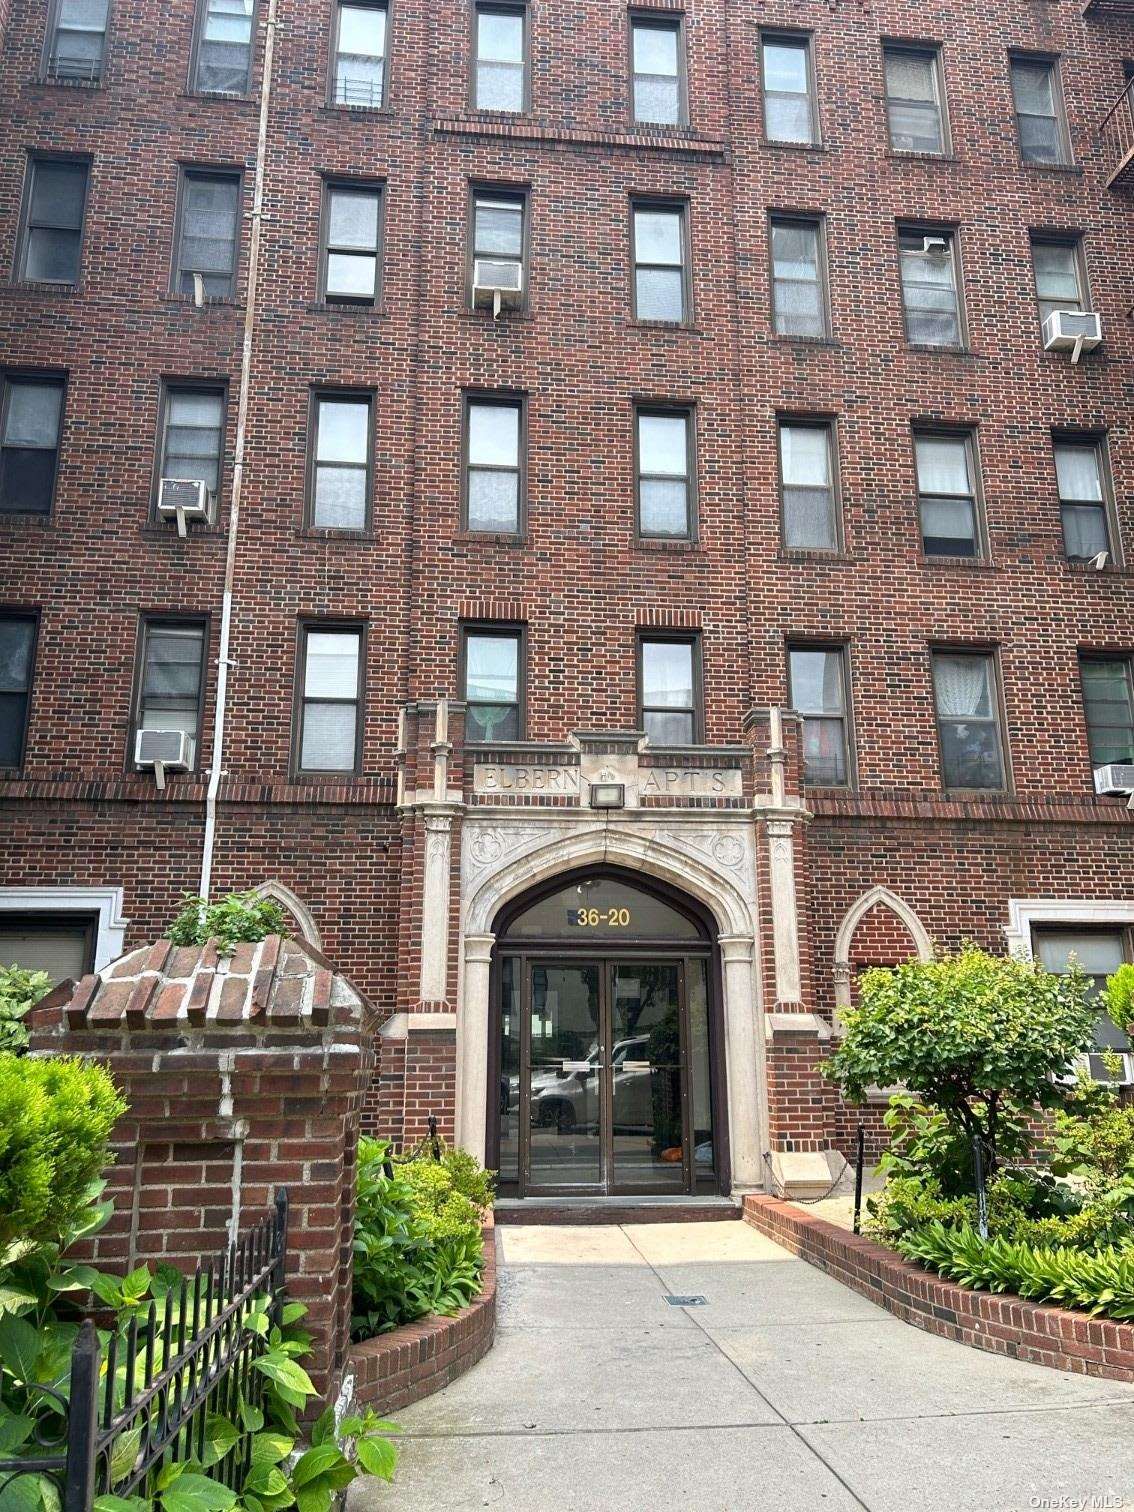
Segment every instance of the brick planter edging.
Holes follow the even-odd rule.
[[[743,1218],[766,1236],[913,1326],[983,1350],[1075,1373],[1134,1382],[1134,1326],[1032,1302],[1012,1295],[969,1290],[909,1262],[885,1247],[773,1197],[755,1195],[744,1197]]]
[[[432,1317],[404,1325],[378,1337],[350,1346],[346,1369],[354,1375],[354,1399],[357,1404],[373,1406],[383,1417],[427,1396],[461,1376],[486,1354],[494,1342],[496,1291],[496,1258],[494,1230],[490,1222],[484,1229],[484,1265],[482,1290],[472,1302],[453,1317]]]

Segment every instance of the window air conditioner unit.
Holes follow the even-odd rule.
[[[923,239],[923,253],[939,258],[944,258],[948,256],[950,248],[949,240],[945,237],[926,235]]]
[[[1109,764],[1094,769],[1095,792],[1100,795],[1126,795],[1134,793],[1134,764]]]
[[[136,766],[154,769],[157,787],[164,788],[166,770],[186,771],[192,766],[194,741],[186,731],[170,730],[139,729],[136,734],[134,760]]]
[[[523,269],[520,263],[482,258],[475,260],[473,274],[473,308],[491,308],[496,318],[504,308],[514,309],[521,305],[523,296]]]
[[[187,524],[195,520],[206,524],[209,519],[209,492],[205,481],[164,477],[160,480],[157,508],[158,516],[164,519],[175,519],[179,536],[187,536]]]
[[[1097,313],[1068,310],[1055,310],[1045,321],[1043,327],[1044,349],[1050,351],[1070,351],[1072,364],[1077,363],[1082,352],[1094,350],[1102,342],[1101,319]]]

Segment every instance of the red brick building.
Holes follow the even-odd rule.
[[[1125,794],[1134,760],[1134,510],[1131,156],[1134,5],[1063,0],[906,4],[512,0],[177,0],[4,0],[0,7],[0,768],[0,953],[74,974],[161,933],[183,893],[266,886],[387,1017],[369,1118],[396,1139],[415,1140],[430,1117],[500,1167],[509,1191],[678,1192],[821,1183],[853,1123],[815,1071],[858,969],[967,939],[1106,969],[1132,949],[1134,825]]]

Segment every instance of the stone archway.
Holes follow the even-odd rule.
[[[754,841],[750,826],[714,827],[711,833],[666,814],[643,824],[641,818],[565,824],[503,823],[501,815],[466,824],[463,840],[461,962],[457,1039],[457,1134],[459,1143],[483,1160],[488,1068],[493,921],[505,903],[559,874],[590,866],[615,865],[643,873],[689,895],[709,911],[716,922],[721,967],[727,1109],[733,1190],[759,1188],[763,1181],[762,1153],[768,1146],[763,1018],[756,958]]]
[[[320,931],[307,905],[289,888],[279,880],[273,879],[258,885],[254,890],[258,896],[269,898],[280,904],[291,916],[297,925],[302,939],[321,951],[323,947]]]
[[[932,960],[934,953],[932,941],[915,911],[904,899],[884,886],[878,885],[864,893],[848,910],[840,925],[835,944],[833,969],[835,985],[836,1018],[852,1004],[852,975],[851,952],[854,935],[862,921],[876,908],[883,908],[893,914],[908,934],[913,951],[922,962]]]

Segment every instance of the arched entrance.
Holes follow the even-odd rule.
[[[503,1195],[674,1195],[715,1192],[727,1183],[727,1126],[715,922],[688,896],[633,871],[608,865],[558,875],[507,904],[495,919],[486,1151]]]

